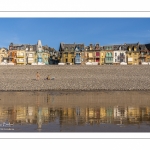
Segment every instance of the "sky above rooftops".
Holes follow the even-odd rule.
[[[0,18],[0,47],[4,47],[8,48],[9,44],[12,42],[15,44],[36,44],[38,40],[41,40],[43,45],[47,45],[58,50],[61,42],[68,44],[77,43],[83,43],[87,46],[90,44],[95,44],[99,43],[101,46],[117,44],[131,43],[135,43],[139,42],[141,44],[150,43],[150,18]]]

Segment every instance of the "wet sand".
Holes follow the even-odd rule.
[[[104,91],[95,92],[89,91],[83,92],[71,91],[73,92],[55,91],[40,92],[0,92],[0,132],[150,132],[150,93],[146,91]],[[3,123],[10,123],[12,126],[7,126]]]
[[[72,91],[68,92],[66,91],[38,91],[32,92],[34,91],[20,91],[18,92],[0,92],[0,105],[4,107],[4,106],[11,107],[16,105],[20,106],[39,105],[45,107],[49,106],[52,107],[57,108],[64,107],[62,108],[69,107],[86,107],[90,106],[90,107],[109,106],[109,105],[113,106],[117,106],[121,105],[122,106],[127,106],[127,105],[136,107],[137,106],[145,106],[150,107],[150,93],[146,91]]]
[[[150,66],[143,65],[125,66],[116,66],[110,65],[106,66],[93,66],[79,65],[81,66],[75,65],[70,66],[68,65],[64,66],[52,65],[46,66],[0,66],[0,91],[92,91],[119,91],[150,90]],[[49,75],[55,78],[54,80],[44,80]],[[40,76],[39,82],[36,79],[36,73],[39,72]]]

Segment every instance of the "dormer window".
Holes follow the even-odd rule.
[[[131,51],[131,47],[129,47],[129,51]]]
[[[120,45],[119,50],[121,50],[121,46]]]
[[[138,48],[134,47],[134,51],[138,50],[136,49]]]

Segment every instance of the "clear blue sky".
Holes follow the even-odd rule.
[[[150,43],[150,18],[0,18],[0,47],[7,47],[12,42],[16,44],[36,44],[37,40],[41,40],[43,45],[47,45],[54,48],[58,50],[60,42],[69,43],[83,43],[86,45],[99,43],[101,45],[121,44],[128,43],[134,43],[138,42],[142,43]]]

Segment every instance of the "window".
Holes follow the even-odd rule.
[[[72,64],[74,62],[72,58]]]
[[[117,53],[115,53],[115,56],[117,56]]]
[[[66,59],[66,62],[68,62],[68,59]]]
[[[68,57],[68,53],[65,53],[65,57]]]
[[[138,48],[134,47],[134,51],[138,50],[136,49]]]
[[[115,62],[117,62],[117,59],[115,59]]]

